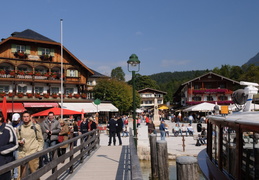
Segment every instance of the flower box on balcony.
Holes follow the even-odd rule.
[[[40,72],[35,72],[35,76],[42,76],[42,73]]]
[[[36,93],[35,96],[35,98],[40,98],[42,96],[38,93]]]
[[[52,95],[53,98],[58,98],[60,96],[58,94],[54,93]]]
[[[52,60],[52,56],[48,55],[50,54],[47,54],[40,56],[40,59],[43,60],[50,60],[51,61]]]
[[[44,73],[44,75],[45,77],[49,77],[49,73],[45,72],[47,73]]]
[[[16,58],[27,58],[27,54],[22,51],[17,51],[19,52],[15,52],[14,55]]]
[[[0,92],[0,97],[2,98],[7,94],[5,92]]]
[[[44,99],[45,98],[49,98],[50,95],[48,93],[44,93],[46,94],[43,94]]]
[[[25,75],[25,72],[23,71],[18,71],[18,74],[21,75]]]
[[[74,94],[74,97],[78,99],[80,96],[80,94]]]
[[[71,93],[67,95],[68,98],[72,98],[73,96]]]
[[[24,97],[24,94],[23,93],[19,93],[16,95],[20,98]]]
[[[26,75],[33,75],[33,72],[29,71],[28,72],[27,70]]]
[[[86,99],[87,95],[86,97],[86,94],[82,93],[84,94],[81,94],[81,98]]]
[[[15,71],[10,71],[10,75],[14,76],[15,75]]]
[[[33,94],[32,93],[28,93],[26,94],[28,98],[32,98],[33,96]]]
[[[0,70],[0,74],[2,74],[2,75],[7,73],[4,71],[6,70]]]
[[[13,97],[15,95],[13,93],[9,92],[8,95],[8,97]]]

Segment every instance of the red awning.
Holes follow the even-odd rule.
[[[44,107],[50,108],[55,107],[59,107],[58,103],[23,103],[24,105],[24,107],[35,108],[46,108]]]
[[[17,112],[18,113],[24,112],[26,110],[23,105],[22,103],[13,103],[13,106],[12,103],[7,103],[7,113]],[[3,104],[1,102],[0,105],[0,110],[2,111]]]

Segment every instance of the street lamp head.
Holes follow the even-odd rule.
[[[132,54],[129,58],[128,62],[127,60],[128,65],[128,69],[130,72],[129,67],[129,66],[134,67],[138,66],[138,70],[136,71],[139,71],[140,61],[138,58],[139,57],[135,54]]]

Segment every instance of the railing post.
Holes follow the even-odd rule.
[[[157,178],[158,176],[158,164],[157,153],[157,149],[156,145],[157,135],[155,134],[150,134],[149,138],[150,142],[150,146],[151,162],[151,168],[152,178]]]
[[[157,148],[158,170],[159,180],[169,180],[169,170],[168,159],[167,142],[164,140],[160,140],[155,144],[157,144]]]

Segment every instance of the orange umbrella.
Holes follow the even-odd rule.
[[[7,106],[6,97],[3,98],[2,109],[2,113],[4,120],[5,123],[7,120]]]
[[[31,115],[34,116],[47,116],[49,112],[52,112],[56,115],[61,115],[61,108],[55,107],[48,109]],[[82,114],[82,112],[75,111],[67,109],[63,109],[63,115],[71,115],[78,114]]]

